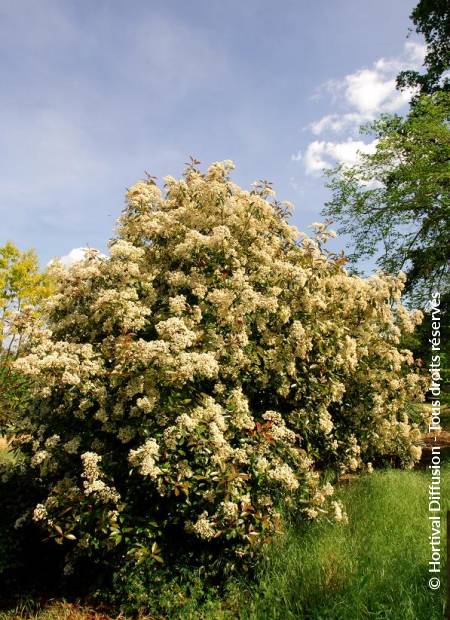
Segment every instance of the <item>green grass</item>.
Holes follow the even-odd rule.
[[[256,620],[289,620],[293,619],[328,620],[388,619],[393,620],[441,620],[444,616],[445,584],[445,569],[443,565],[441,590],[433,592],[428,588],[429,535],[427,487],[429,480],[429,472],[413,471],[386,471],[377,473],[353,483],[338,493],[348,508],[349,524],[343,526],[325,523],[290,528],[278,546],[271,551],[257,586],[253,591],[253,599],[241,618]],[[450,468],[447,464],[442,481],[442,496],[449,498]],[[445,558],[445,540],[442,536],[442,558]],[[442,512],[442,528],[445,532],[445,521]]]

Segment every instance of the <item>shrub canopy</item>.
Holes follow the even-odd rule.
[[[343,258],[326,252],[322,245],[331,233],[320,223],[311,239],[287,223],[288,205],[275,202],[269,185],[262,182],[247,192],[229,180],[232,162],[213,163],[205,174],[190,165],[180,181],[166,176],[164,195],[150,178],[137,183],[127,192],[126,205],[107,259],[95,251],[67,270],[59,266],[59,288],[47,304],[47,331],[37,334],[33,352],[15,362],[18,370],[32,379],[33,400],[16,431],[16,442],[34,476],[42,480],[46,490],[32,517],[68,548],[68,572],[79,555],[127,557],[161,564],[187,548],[197,558],[220,559],[230,565],[249,556],[280,527],[279,503],[295,505],[309,519],[324,513],[342,521],[346,517],[320,472],[332,469],[337,473],[370,469],[389,461],[411,467],[419,457],[419,417],[408,403],[421,397],[422,382],[409,351],[397,349],[402,332],[411,331],[420,317],[399,305],[403,277],[376,275],[366,280],[346,273]]]

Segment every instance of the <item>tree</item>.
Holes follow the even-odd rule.
[[[450,68],[450,5],[448,0],[421,0],[413,10],[410,16],[416,28],[416,32],[424,36],[427,48],[424,64],[426,72],[422,74],[413,70],[407,70],[400,73],[397,79],[397,83],[400,88],[409,87],[418,87],[421,93],[427,94],[441,90],[448,91],[450,87],[449,77],[445,74]]]
[[[33,250],[20,251],[13,243],[9,242],[4,246],[0,248],[0,426],[9,423],[13,412],[20,402],[22,397],[26,391],[24,378],[12,368],[11,364],[19,355],[25,351],[28,343],[27,334],[29,328],[39,315],[42,302],[49,294],[51,289],[49,280],[47,275],[39,272],[37,256]]]
[[[362,258],[378,255],[377,263],[381,269],[394,274],[404,269],[407,276],[406,291],[412,301],[423,306],[432,289],[438,288],[444,297],[449,291],[449,267],[450,249],[448,243],[450,228],[449,183],[450,130],[448,123],[450,108],[450,94],[444,92],[421,96],[406,118],[384,115],[378,120],[366,126],[364,130],[375,135],[377,142],[375,153],[361,155],[358,163],[350,168],[340,166],[329,172],[328,186],[332,191],[332,199],[325,205],[324,215],[340,223],[339,233],[350,234],[354,245],[350,258],[355,264]]]

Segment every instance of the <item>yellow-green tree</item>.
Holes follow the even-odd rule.
[[[7,242],[4,246],[0,247],[0,399],[0,428],[5,428],[19,405],[26,392],[25,380],[16,372],[11,369],[11,362],[26,349],[28,342],[27,334],[30,327],[40,315],[42,302],[50,293],[50,280],[46,273],[40,273],[38,259],[33,249],[22,251],[11,242]]]

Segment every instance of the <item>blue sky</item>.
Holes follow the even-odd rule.
[[[326,196],[320,169],[337,161],[350,162],[361,147],[358,125],[384,111],[404,112],[407,97],[395,91],[393,79],[401,67],[420,66],[423,49],[419,40],[406,37],[410,22],[408,16],[416,2],[407,0],[333,0],[225,1],[77,0],[0,0],[1,107],[0,126],[0,245],[10,239],[22,248],[35,247],[43,265],[54,256],[65,256],[74,248],[87,245],[104,250],[122,206],[124,191],[147,171],[157,176],[178,176],[191,153],[205,163],[228,158],[236,163],[235,181],[245,186],[260,178],[272,179],[278,198],[295,203],[293,222],[303,230],[318,218]],[[342,247],[344,241],[337,239],[333,247]]]

